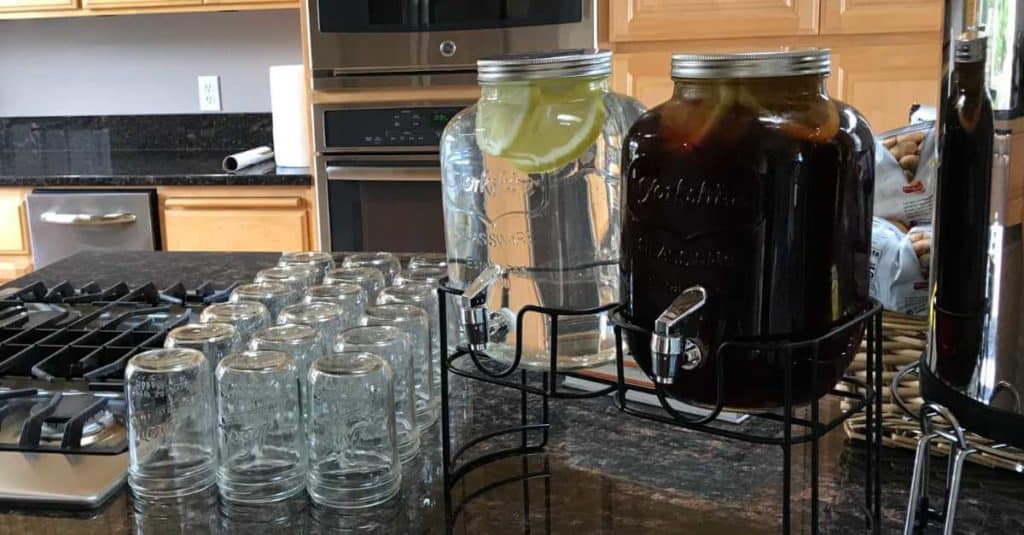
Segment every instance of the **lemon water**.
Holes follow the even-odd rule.
[[[502,266],[506,275],[488,291],[487,308],[506,321],[508,331],[497,329],[486,352],[504,361],[514,357],[515,314],[525,305],[577,310],[594,308],[618,301],[619,199],[621,141],[642,109],[636,101],[608,92],[607,78],[575,78],[484,87],[481,103],[462,112],[449,123],[442,141],[446,235],[451,283],[457,286],[468,284],[490,263]],[[600,365],[614,358],[614,340],[606,314],[560,317],[557,336],[560,370]],[[527,314],[522,322],[523,366],[548,368],[552,334],[547,316]]]

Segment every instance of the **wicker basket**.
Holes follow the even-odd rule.
[[[900,369],[918,360],[926,345],[927,322],[924,318],[883,311],[883,382],[885,386],[882,391],[883,403],[883,442],[885,446],[915,450],[920,436],[920,429],[917,420],[908,417],[893,399],[889,386]],[[1024,451],[1018,449],[995,444],[989,439],[967,432],[968,443],[980,453],[967,457],[969,461],[977,464],[1020,472],[1024,470]],[[898,386],[900,397],[911,411],[918,412],[924,402],[920,395],[919,384],[915,375],[907,373]],[[863,412],[852,417],[844,423],[845,432],[850,438],[861,440],[865,438],[866,418]],[[866,347],[862,344],[861,353],[857,354],[847,372],[863,380],[866,378]],[[943,455],[948,454],[949,448],[943,441],[933,444],[932,452]],[[938,427],[949,425],[937,418],[935,422]],[[844,408],[848,408],[848,402],[843,400]]]

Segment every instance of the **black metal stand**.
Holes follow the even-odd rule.
[[[789,534],[791,529],[792,473],[792,450],[795,445],[809,444],[811,449],[811,533],[819,533],[819,439],[861,410],[865,410],[867,422],[864,512],[869,532],[880,534],[881,511],[880,462],[882,439],[882,387],[881,306],[874,302],[867,310],[818,338],[764,342],[732,341],[719,345],[715,360],[720,402],[704,416],[687,415],[675,410],[661,387],[645,388],[627,382],[624,372],[622,331],[650,332],[646,329],[627,323],[616,313],[617,303],[583,311],[526,306],[517,314],[515,355],[511,362],[503,364],[483,353],[460,346],[450,353],[446,329],[439,329],[441,350],[442,456],[447,521],[451,526],[464,505],[484,492],[505,484],[550,476],[550,471],[528,472],[492,483],[465,497],[456,505],[451,500],[453,487],[473,470],[500,459],[543,452],[547,444],[550,430],[549,400],[594,398],[614,393],[613,400],[619,410],[632,416],[746,442],[780,446],[783,454],[782,533]],[[778,424],[782,432],[754,433],[725,428],[714,422],[722,411],[722,386],[727,375],[724,349],[735,348],[779,355],[786,371],[784,379],[784,407],[776,412],[751,414],[757,418]],[[820,344],[862,324],[866,327],[867,376],[865,381],[850,377],[842,378],[846,391],[834,388],[826,395],[851,401],[850,408],[822,423],[819,398],[810,404],[810,418],[799,417],[793,402],[793,353],[797,350],[810,351],[813,364],[818,364]],[[569,391],[559,385],[561,376],[575,376],[571,371],[559,371],[557,339],[559,317],[589,315],[602,312],[612,312],[616,342],[617,379],[613,382],[587,376],[582,378],[608,386],[592,392]],[[453,451],[448,373],[520,392],[519,425],[498,429],[468,440]],[[523,320],[527,314],[539,314],[548,317],[551,344],[549,368],[535,374],[540,380],[531,382],[527,370],[521,367]],[[626,396],[630,390],[656,395],[662,410],[637,408]],[[467,458],[469,450],[500,437],[516,437],[515,445],[494,448],[473,458]],[[439,289],[439,325],[447,325],[446,302],[449,295],[461,295],[459,291],[443,285]],[[540,402],[539,422],[530,422],[529,407],[531,398]]]

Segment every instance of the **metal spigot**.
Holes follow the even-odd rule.
[[[502,267],[492,263],[480,273],[466,288],[461,297],[461,321],[466,334],[469,348],[474,351],[486,350],[488,342],[492,335],[501,332],[503,327],[507,332],[507,326],[500,325],[498,321],[490,321],[495,317],[486,309],[487,290],[505,274]]]
[[[650,344],[652,354],[653,376],[655,382],[665,385],[674,384],[680,370],[691,370],[700,366],[704,360],[704,348],[698,339],[686,338],[678,332],[683,322],[702,308],[707,303],[707,291],[701,286],[694,286],[684,290],[656,320]]]

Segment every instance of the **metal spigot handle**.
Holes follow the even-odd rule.
[[[504,275],[504,270],[500,265],[494,264],[490,264],[466,287],[462,295],[463,306],[466,307],[480,304],[480,302],[486,295],[487,290]]]
[[[699,285],[685,289],[656,320],[650,344],[653,372],[653,380],[657,383],[667,385],[673,384],[680,370],[692,370],[700,366],[704,360],[704,348],[698,339],[685,338],[676,329],[688,318],[704,307],[707,301],[707,290]]]
[[[492,263],[486,268],[466,287],[461,298],[462,322],[465,329],[469,346],[471,350],[480,351],[486,349],[492,328],[489,324],[489,314],[485,307],[487,290],[501,278],[505,272],[501,266]]]
[[[654,332],[663,335],[667,335],[671,333],[678,324],[701,309],[706,304],[707,298],[707,292],[705,288],[701,286],[693,286],[683,291],[655,321]]]

